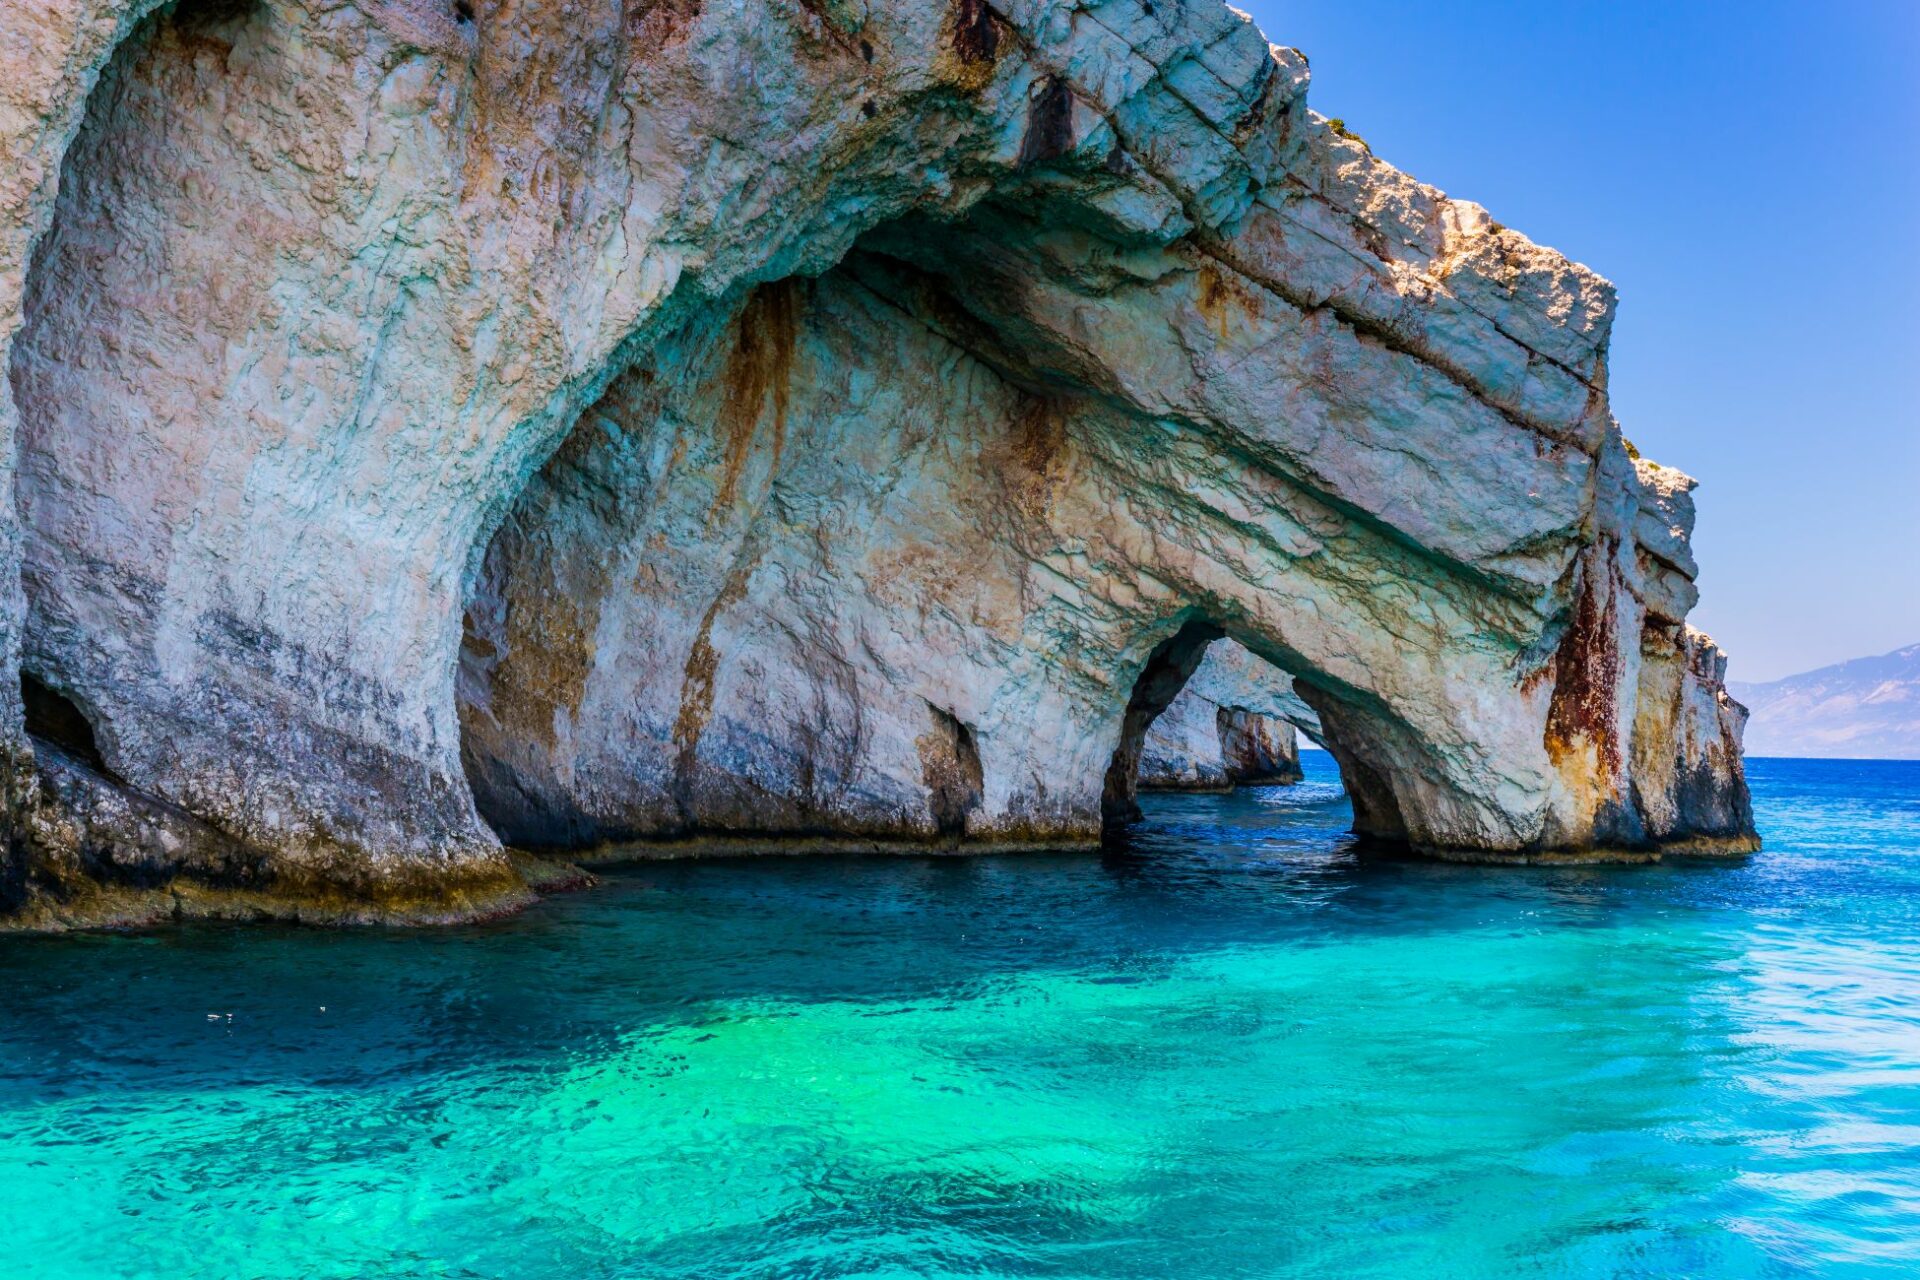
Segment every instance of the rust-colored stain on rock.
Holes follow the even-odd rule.
[[[785,440],[792,368],[797,336],[801,284],[793,278],[755,288],[737,321],[735,346],[724,373],[724,393],[717,424],[726,437],[721,480],[712,509],[716,515],[734,502],[745,463],[752,449],[763,407],[770,396],[772,403],[772,466],[777,466]]]
[[[992,12],[986,0],[957,0],[952,12],[952,26],[951,47],[962,62],[967,64],[990,63],[996,58],[998,47],[998,34]]]
[[[1594,745],[1610,776],[1618,773],[1622,758],[1616,730],[1618,685],[1621,674],[1617,640],[1618,619],[1614,596],[1613,546],[1604,543],[1594,560],[1606,567],[1598,576],[1590,565],[1582,580],[1573,619],[1561,641],[1554,660],[1555,685],[1549,708],[1545,745],[1556,766],[1582,742]]]
[[[638,50],[648,52],[660,50],[677,41],[701,14],[702,0],[629,0],[624,9],[623,24],[627,39]]]
[[[1197,269],[1197,289],[1194,304],[1219,339],[1226,340],[1230,331],[1233,311],[1237,308],[1243,316],[1251,316],[1257,309],[1257,302],[1244,285],[1212,261],[1203,261]]]
[[[711,716],[719,657],[710,637],[718,615],[745,597],[747,585],[758,559],[758,548],[750,543],[740,554],[718,594],[703,615],[685,664],[682,687],[672,737],[676,752],[674,767],[674,790],[677,802],[686,810],[701,737]]]
[[[1058,400],[1035,396],[1012,421],[1008,442],[1008,454],[1012,465],[1007,476],[1009,490],[1015,504],[1024,515],[1037,521],[1046,515],[1064,471],[1067,437],[1065,408]]]

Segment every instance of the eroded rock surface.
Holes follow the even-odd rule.
[[[27,735],[6,680],[8,900],[35,919],[85,918],[88,893],[326,918],[444,918],[512,907],[526,892],[499,839],[573,849],[606,842],[1087,843],[1129,809],[1140,742],[1212,638],[1226,635],[1292,674],[1354,796],[1360,829],[1445,854],[1516,858],[1751,842],[1734,709],[1709,649],[1691,635],[1690,480],[1630,458],[1604,394],[1612,289],[1596,275],[1383,164],[1306,109],[1307,64],[1218,3],[709,5],[635,0],[183,0],[174,6],[55,0],[0,10],[0,345],[10,373],[0,432],[18,506],[5,543],[0,645],[53,723],[84,722],[90,750]]]
[[[1302,778],[1297,737],[1301,731],[1314,738],[1320,733],[1317,717],[1293,691],[1289,677],[1229,639],[1210,644],[1204,660],[1177,697],[1150,726],[1141,751],[1137,782],[1141,789],[1224,791],[1236,786],[1292,783]]]

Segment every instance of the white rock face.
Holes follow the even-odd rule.
[[[1318,718],[1293,691],[1289,677],[1231,640],[1218,640],[1209,645],[1204,660],[1179,694],[1150,726],[1141,750],[1136,784],[1143,789],[1223,791],[1236,786],[1295,782],[1301,778],[1296,729],[1318,736]]]
[[[1382,164],[1305,109],[1306,63],[1218,3],[782,5],[513,0],[185,0],[166,12],[107,0],[0,8],[0,349],[10,373],[0,432],[19,510],[4,547],[0,653],[24,673],[30,738],[7,709],[13,904],[80,919],[88,892],[192,884],[196,903],[330,918],[471,916],[526,896],[498,839],[572,847],[613,840],[1086,843],[1129,804],[1142,734],[1217,634],[1291,672],[1350,783],[1362,829],[1440,852],[1521,857],[1702,838],[1751,845],[1750,825],[1644,813],[1631,784],[1680,761],[1744,806],[1738,759],[1698,754],[1721,695],[1681,628],[1693,599],[1688,480],[1631,460],[1605,403],[1611,288],[1597,276]]]

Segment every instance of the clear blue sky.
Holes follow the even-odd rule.
[[[1755,3],[1370,0],[1240,0],[1272,42],[1301,48],[1312,62],[1311,106],[1364,136],[1380,157],[1601,272],[1620,289],[1611,360],[1612,402],[1624,429],[1646,455],[1697,477],[1702,600],[1693,620],[1731,651],[1733,679],[1763,680],[1920,641],[1920,0],[1759,0]]]

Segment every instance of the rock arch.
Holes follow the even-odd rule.
[[[1203,616],[1302,677],[1369,823],[1431,850],[1512,856],[1688,840],[1750,845],[1731,706],[1683,618],[1692,601],[1687,480],[1631,459],[1606,410],[1604,356],[1612,293],[1599,278],[1386,167],[1305,109],[1306,63],[1216,3],[1019,11],[896,0],[860,15],[767,1],[743,20],[689,6],[394,1],[190,5],[141,23],[149,5],[55,0],[49,40],[7,45],[16,102],[0,120],[8,178],[0,317],[19,432],[26,593],[4,612],[29,674],[90,709],[109,778],[48,774],[10,710],[13,897],[73,900],[137,849],[141,882],[195,886],[194,908],[442,918],[509,906],[525,894],[471,798],[518,840],[761,832],[853,842],[924,829],[984,845],[1082,838],[1129,688],[1170,622]]]
[[[1302,780],[1298,740],[1303,735],[1316,743],[1324,736],[1317,717],[1293,691],[1291,677],[1232,641],[1214,641],[1188,684],[1150,727],[1141,751],[1137,785],[1141,790],[1228,791],[1239,785],[1287,785]]]

